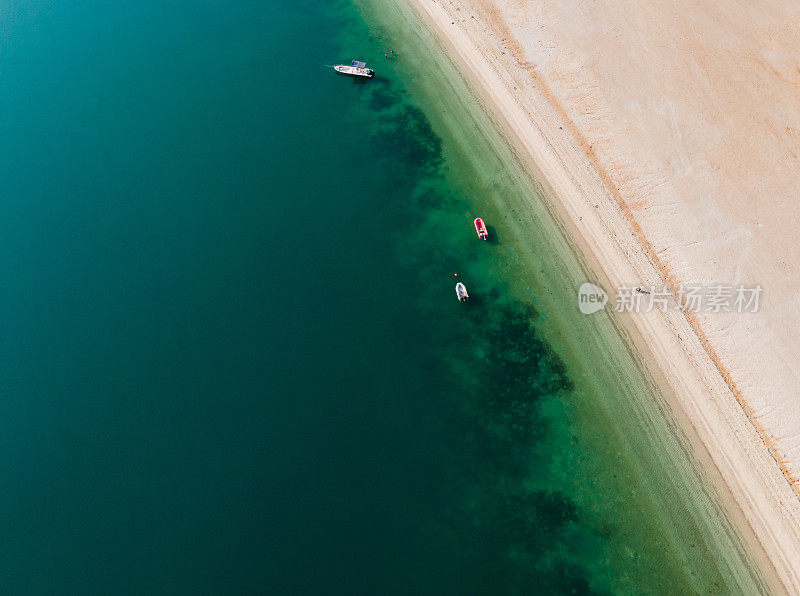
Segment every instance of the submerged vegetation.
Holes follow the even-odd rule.
[[[601,557],[599,533],[582,514],[580,505],[563,490],[556,489],[547,474],[553,447],[546,439],[551,425],[565,422],[552,420],[545,412],[547,401],[560,400],[573,389],[565,364],[535,329],[540,316],[532,304],[510,299],[495,273],[477,268],[457,253],[492,250],[492,245],[473,242],[465,249],[461,242],[451,243],[461,235],[453,229],[453,219],[469,205],[454,193],[444,159],[442,141],[434,132],[423,111],[410,104],[407,98],[378,81],[369,89],[367,102],[377,113],[379,124],[373,131],[371,147],[386,169],[395,172],[397,200],[405,217],[396,234],[397,251],[423,282],[419,290],[419,310],[444,358],[437,365],[447,364],[441,376],[453,380],[434,394],[443,403],[448,427],[460,431],[448,433],[453,439],[438,455],[449,487],[446,502],[438,504],[449,521],[448,531],[479,548],[462,550],[464,568],[476,587],[533,593],[541,591],[582,593],[589,591],[590,579],[586,565],[587,551]],[[484,287],[467,305],[458,304],[446,289],[452,274],[442,268],[442,263],[460,264],[481,278]],[[454,307],[446,320],[437,319],[437,308],[425,306],[452,299]],[[469,561],[479,551],[481,561]]]

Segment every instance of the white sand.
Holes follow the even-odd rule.
[[[713,313],[676,310],[626,315],[663,372],[675,405],[693,425],[788,591],[800,593],[800,315],[800,233],[800,158],[800,13],[789,0],[687,4],[564,0],[411,0],[412,4],[436,30],[445,48],[474,86],[562,214],[585,243],[606,276],[607,290],[621,285],[665,286],[676,296],[680,284],[759,284],[764,288],[758,313]]]

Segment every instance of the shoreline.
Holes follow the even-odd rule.
[[[602,285],[607,288],[637,282],[644,284],[663,281],[663,274],[640,244],[644,237],[640,230],[632,229],[623,207],[609,190],[607,177],[597,171],[591,148],[574,136],[573,125],[538,75],[515,64],[512,35],[505,39],[510,43],[497,42],[495,30],[464,3],[450,2],[450,13],[440,1],[410,0],[409,4],[427,24],[482,102],[500,131],[515,148],[526,168],[543,185],[547,198],[595,271],[603,273]],[[654,366],[650,373],[658,379],[669,405],[690,435],[696,435],[708,457],[703,458],[714,465],[714,477],[725,480],[725,487],[753,532],[753,550],[762,551],[787,589],[800,590],[800,577],[795,562],[800,560],[800,535],[796,521],[800,518],[800,505],[789,482],[763,441],[708,349],[708,340],[698,334],[683,313],[655,313],[617,317],[641,357]]]

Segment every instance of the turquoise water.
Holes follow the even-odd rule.
[[[477,201],[500,191],[503,171],[475,169],[465,157],[472,149],[435,122],[438,108],[414,91],[413,79],[427,76],[402,54],[382,57],[404,38],[346,2],[167,2],[122,3],[83,1],[4,5],[0,44],[0,245],[4,283],[0,291],[0,421],[0,589],[5,592],[97,592],[448,593],[678,590],[724,583],[712,549],[697,545],[690,564],[649,513],[658,508],[597,479],[625,461],[608,462],[585,449],[594,439],[581,432],[579,365],[560,356],[542,329],[549,316],[534,293],[512,292],[510,272],[522,267],[512,226],[492,227],[493,243],[478,243],[471,227]],[[326,65],[358,56],[371,59],[379,75],[367,84],[336,75]],[[455,301],[454,272],[466,282],[474,299],[467,305]]]

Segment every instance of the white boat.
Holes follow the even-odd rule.
[[[336,65],[332,67],[339,73],[360,77],[371,78],[375,75],[373,69],[367,68],[365,62],[353,60],[350,65]]]
[[[466,288],[464,284],[460,282],[458,282],[455,287],[456,294],[459,301],[463,302],[469,300],[469,296]]]

